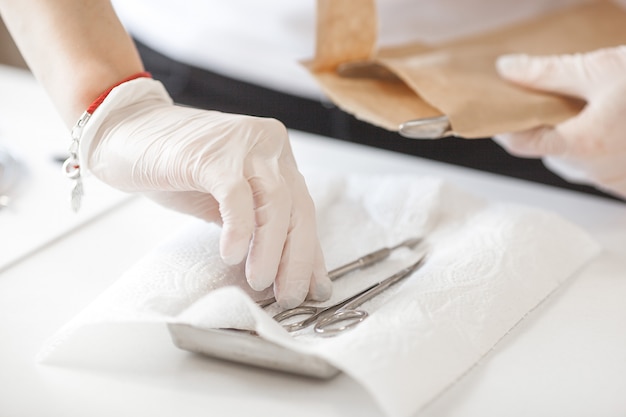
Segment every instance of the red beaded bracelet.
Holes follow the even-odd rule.
[[[143,71],[130,76],[122,80],[110,87],[106,90],[87,108],[86,112],[92,114],[99,106],[113,89],[118,86],[126,82],[139,78],[150,78],[152,77],[150,73],[146,71]]]

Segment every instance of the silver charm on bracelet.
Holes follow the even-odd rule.
[[[69,157],[65,161],[62,168],[65,176],[74,182],[71,193],[71,206],[74,212],[78,212],[80,208],[82,199],[84,192],[81,175],[81,169],[79,157],[79,146],[82,133],[84,127],[91,116],[89,112],[84,112],[79,119],[71,131],[71,135],[72,141],[68,150],[69,152]]]

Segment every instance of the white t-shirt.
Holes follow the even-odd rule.
[[[114,0],[113,4],[123,24],[134,37],[151,48],[179,61],[276,90],[315,99],[320,97],[319,87],[298,61],[313,57],[315,38],[315,0]],[[435,43],[495,28],[573,4],[582,3],[584,0],[378,0],[379,26],[379,46],[396,45],[411,41]]]

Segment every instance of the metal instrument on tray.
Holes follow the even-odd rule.
[[[334,281],[336,279],[356,270],[368,267],[385,259],[395,250],[402,247],[406,247],[412,249],[423,240],[420,238],[410,238],[394,246],[382,248],[332,270],[328,274],[330,279]],[[264,308],[272,304],[276,301],[274,297],[269,297],[271,298],[257,301],[257,303],[260,307]]]
[[[358,307],[410,275],[424,263],[426,256],[425,252],[416,262],[381,281],[370,286],[356,294],[328,307],[320,307],[303,305],[283,311],[274,316],[275,320],[282,323],[294,317],[305,316],[305,318],[294,323],[286,323],[282,326],[290,332],[298,330],[314,325],[315,332],[325,336],[335,335],[355,326],[366,318],[369,314],[364,310],[358,309]]]
[[[168,323],[168,328],[172,341],[178,348],[220,359],[267,369],[322,379],[330,379],[341,372],[336,367],[319,357],[289,349],[271,341],[263,339],[255,331],[234,329],[212,329],[195,327],[189,324],[175,323]],[[412,238],[392,247],[380,249],[357,259],[331,271],[331,278],[335,279],[348,273],[371,265],[381,261],[389,256],[393,250],[403,247],[413,248],[421,242],[422,238]],[[378,290],[361,296],[360,301],[364,302],[386,288],[393,284],[390,276],[386,284],[378,284]],[[405,273],[399,272],[393,280],[397,282],[411,273],[404,269]],[[409,269],[417,268],[424,260],[422,256],[415,264],[411,265]],[[348,306],[355,309],[359,305],[355,302]],[[353,313],[345,313],[345,308],[340,316]]]

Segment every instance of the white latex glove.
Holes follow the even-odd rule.
[[[147,78],[140,78],[115,87],[92,115],[82,132],[79,150],[81,164],[104,182],[122,191],[143,193],[163,205],[222,225],[219,254],[227,264],[238,264],[247,257],[245,271],[249,285],[257,291],[273,285],[277,302],[286,309],[300,304],[308,294],[314,299],[323,300],[330,296],[331,287],[316,231],[315,210],[303,178],[296,166],[285,127],[277,120],[207,111],[175,105],[160,82]]]
[[[509,55],[500,57],[497,62],[497,70],[502,77],[525,87],[561,94],[586,100],[587,105],[578,115],[554,127],[542,127],[518,133],[498,135],[495,140],[512,154],[524,157],[544,157],[545,165],[569,181],[589,183],[609,193],[626,198],[626,45],[583,54],[537,57],[522,55]]]

